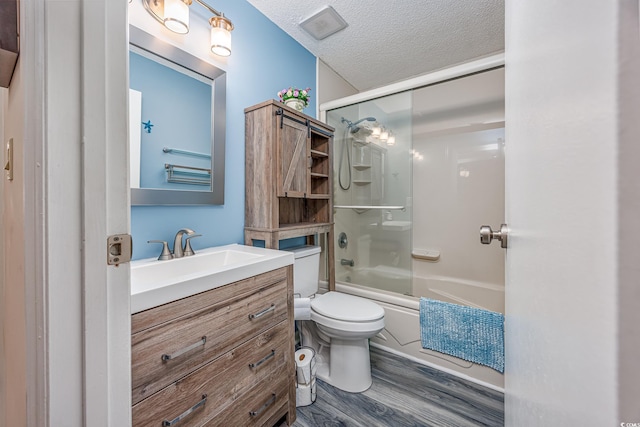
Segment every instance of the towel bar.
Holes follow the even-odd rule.
[[[405,211],[407,207],[403,206],[381,206],[375,205],[371,206],[365,205],[360,206],[358,205],[334,205],[333,207],[336,209],[353,209],[356,213],[360,214],[365,212],[365,211],[373,209],[374,210],[398,210]]]
[[[211,185],[211,169],[201,168],[189,166],[169,164],[165,164],[164,166],[167,173],[167,182],[200,185]]]
[[[163,150],[164,153],[171,153],[180,154],[209,159],[211,159],[211,155],[209,154],[196,152],[192,151],[173,148],[170,148],[164,147]]]

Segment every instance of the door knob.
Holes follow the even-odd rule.
[[[501,242],[501,247],[506,249],[508,242],[508,234],[509,230],[506,224],[501,224],[499,231],[493,231],[490,226],[485,225],[481,226],[480,231],[480,240],[482,244],[490,244],[494,238]]]

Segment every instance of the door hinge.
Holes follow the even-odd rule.
[[[132,253],[132,237],[128,234],[120,234],[108,236],[107,243],[107,265],[118,265],[123,263],[127,263],[131,261]]]

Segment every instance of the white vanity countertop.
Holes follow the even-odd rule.
[[[192,256],[158,262],[156,258],[133,261],[131,265],[131,310],[132,314],[231,283],[293,264],[295,255],[291,252],[234,244],[224,246],[202,249]]]

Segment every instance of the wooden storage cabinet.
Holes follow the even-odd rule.
[[[286,414],[289,425],[295,421],[295,380],[292,297],[292,267],[289,266],[135,314],[132,318],[132,426],[166,425],[183,416],[174,426],[224,425],[271,426]]]
[[[253,246],[254,240],[264,240],[267,248],[278,248],[280,240],[307,235],[308,242],[315,245],[315,235],[327,234],[326,255],[328,270],[329,288],[334,290],[333,220],[332,197],[333,180],[332,165],[333,128],[276,101],[270,100],[245,109],[245,244]]]

